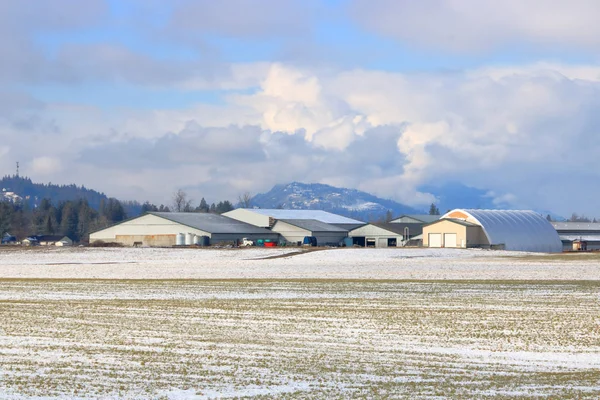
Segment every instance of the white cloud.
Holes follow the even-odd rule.
[[[58,158],[46,156],[42,156],[33,159],[29,168],[28,167],[29,172],[38,176],[51,176],[57,174],[61,172],[63,168],[62,162]]]
[[[266,191],[274,184],[294,180],[320,182],[358,188],[414,205],[425,205],[436,199],[418,189],[421,185],[456,181],[492,191],[499,202],[569,214],[574,210],[594,216],[598,189],[589,183],[600,178],[595,161],[600,158],[600,144],[595,139],[600,131],[600,119],[596,112],[600,103],[600,85],[591,66],[560,67],[550,64],[465,71],[461,73],[408,74],[361,70],[335,72],[299,69],[289,65],[275,64],[266,69],[255,94],[228,96],[226,105],[196,105],[183,110],[119,111],[107,119],[102,111],[91,107],[49,104],[26,111],[42,122],[32,125],[18,137],[13,121],[21,112],[12,110],[0,119],[0,137],[11,152],[2,157],[10,168],[16,160],[32,167],[27,172],[61,183],[78,182],[116,196],[166,202],[175,187],[188,187],[195,197],[234,198],[243,191]],[[45,131],[46,121],[56,121],[58,134]],[[559,189],[568,180],[569,192]],[[568,194],[578,192],[576,199]]]
[[[411,45],[415,44],[456,51],[488,51],[492,48],[508,45],[521,45],[525,43],[550,47],[558,46],[564,49],[575,47],[585,49],[596,50],[600,44],[600,3],[595,0],[557,0],[553,1],[541,0],[423,0],[419,1],[405,0],[353,0],[350,12],[356,20],[368,28]]]

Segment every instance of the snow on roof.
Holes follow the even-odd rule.
[[[281,219],[278,221],[284,222],[297,227],[313,232],[338,232],[343,233],[349,231],[340,227],[326,223],[317,220],[295,219]]]
[[[219,234],[271,234],[272,232],[266,229],[258,227],[217,214],[205,213],[171,212],[148,212],[150,214],[184,225],[210,233]]]
[[[451,211],[444,215],[441,219],[457,219],[462,214],[466,221],[481,225],[491,245],[504,244],[506,250],[538,252],[562,252],[562,243],[554,227],[542,216],[534,211],[524,210],[490,210],[468,209],[458,209]]]
[[[324,223],[333,224],[364,224],[363,222],[321,210],[300,210],[278,209],[244,209],[253,212],[280,220],[316,220]]]

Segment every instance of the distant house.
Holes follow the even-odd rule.
[[[22,245],[27,246],[35,246],[39,245],[39,240],[38,242],[37,236],[30,236],[22,240]]]
[[[4,234],[1,240],[1,244],[4,245],[18,244],[17,243],[17,239],[16,237],[9,234],[10,233],[5,233],[7,234]]]
[[[69,246],[73,245],[73,241],[69,237],[65,236],[57,235],[41,235],[43,236],[38,236],[38,240],[40,245],[45,246]]]
[[[73,241],[69,237],[61,235],[37,235],[33,236],[29,236],[21,243],[26,246],[34,246],[38,245],[45,246],[56,246],[60,247],[65,246],[69,246],[73,245]]]

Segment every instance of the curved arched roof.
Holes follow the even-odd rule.
[[[511,210],[492,210],[458,209],[447,213],[441,218],[460,218],[481,226],[491,245],[504,244],[506,250],[537,252],[562,252],[562,243],[554,227],[543,217],[533,211]]]

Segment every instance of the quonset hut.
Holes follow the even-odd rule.
[[[428,247],[446,247],[463,248],[472,247],[493,248],[517,251],[554,253],[562,251],[562,243],[554,227],[542,216],[533,211],[511,210],[488,210],[459,209],[448,212],[437,221],[423,227],[423,246]]]

